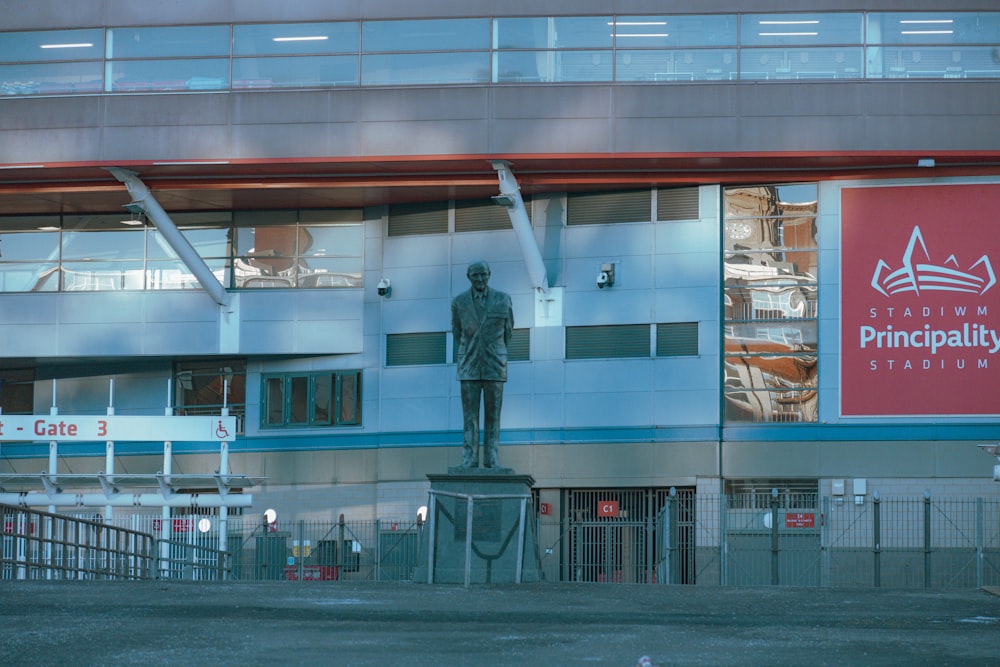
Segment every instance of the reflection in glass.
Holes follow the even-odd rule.
[[[740,78],[753,80],[764,79],[800,79],[805,80],[828,79],[855,79],[863,77],[864,56],[862,46],[851,48],[843,47],[791,48],[783,49],[769,48],[765,49],[745,48],[740,51]]]
[[[1000,44],[1000,12],[893,12],[891,13],[868,13],[866,43],[873,44]]]
[[[489,83],[489,52],[476,52],[400,54],[368,55],[362,57],[361,82],[362,86],[393,85],[452,84]]]
[[[238,25],[234,26],[233,37],[233,56],[239,56],[312,54],[353,53],[358,52],[359,36],[359,22],[333,22],[331,23],[309,23]]]
[[[188,228],[180,230],[183,236],[202,258],[216,258],[229,256],[229,230],[225,228]],[[147,257],[152,260],[178,257],[175,251],[158,230],[150,228],[147,233]]]
[[[338,398],[339,411],[338,416],[338,424],[360,424],[360,372],[357,373],[338,373],[337,378],[339,387]]]
[[[91,62],[68,62],[37,64],[9,65],[0,66],[0,95],[21,95],[75,93],[100,93],[103,88],[103,69],[100,61]]]
[[[108,30],[107,58],[151,58],[209,56],[229,56],[230,48],[230,25],[203,25],[196,26],[113,28]]]
[[[395,52],[469,50],[485,50],[490,48],[490,28],[489,19],[481,18],[464,19],[412,20],[367,21],[362,24],[362,53]]]
[[[124,231],[65,231],[62,236],[62,259],[84,259],[88,260],[97,259],[107,260],[114,259],[143,259],[145,252],[145,229]]]
[[[229,59],[188,59],[180,60],[115,61],[108,64],[107,86],[111,91],[126,92],[188,90],[193,91],[218,90],[229,88]]]
[[[284,378],[267,378],[265,384],[265,423],[268,425],[282,425],[284,418]]]
[[[616,81],[686,81],[709,80],[733,80],[737,78],[737,61],[735,49],[709,49],[661,51],[657,50],[620,50],[616,51]]]
[[[571,82],[612,81],[612,52],[608,51],[538,51],[498,52],[494,54],[495,62],[495,76],[497,82]]]
[[[104,31],[100,29],[83,29],[81,30],[62,30],[0,33],[0,62],[31,62],[57,60],[69,60],[100,59],[104,52]]]
[[[676,16],[619,16],[612,26],[617,48],[637,48],[652,47],[656,48],[686,46],[737,46],[737,28],[736,17],[732,15],[678,15]]]
[[[1000,48],[986,46],[944,47],[924,46],[922,47],[868,47],[867,52],[867,77],[872,78],[943,78],[947,79],[970,78],[987,78],[1000,77]]]
[[[201,284],[186,265],[179,260],[158,260],[146,262],[146,290],[202,289]],[[221,285],[229,285],[228,260],[221,258],[204,260]]]
[[[100,261],[62,262],[62,281],[61,290],[66,291],[102,291],[143,290],[145,286],[144,268],[142,260],[134,261]]]
[[[743,14],[740,18],[740,43],[745,46],[830,45],[834,44],[859,45],[863,43],[862,33],[863,23],[861,13],[823,13],[791,14]]]
[[[253,58],[241,58],[233,61],[233,80],[232,85],[234,89],[247,89],[283,87],[356,86],[358,82],[358,56],[312,56]]]
[[[0,292],[26,292],[30,291],[43,292],[50,292],[59,290],[59,268],[57,263],[52,262],[36,263],[5,263],[0,263]]]
[[[331,417],[331,405],[333,397],[333,387],[332,385],[334,376],[330,375],[318,375],[313,377],[314,386],[313,401],[314,416],[313,421],[314,424],[329,424]]]
[[[597,16],[595,17],[547,17],[525,18],[499,18],[494,20],[493,47],[499,49],[562,49],[585,48],[610,48],[612,44],[612,16]]]
[[[18,261],[46,261],[58,260],[59,254],[59,241],[60,237],[58,232],[49,232],[38,231],[28,232],[0,233],[0,258],[3,262]]]

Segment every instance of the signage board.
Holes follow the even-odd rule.
[[[619,502],[616,500],[602,500],[598,502],[598,506],[597,517],[619,517]]]
[[[815,513],[785,513],[785,528],[815,528]]]
[[[841,200],[841,378],[840,395],[842,416],[993,415],[1000,413],[995,391],[1000,378],[1000,287],[997,283],[996,262],[1000,261],[1000,235],[996,235],[996,211],[1000,209],[1000,185],[978,184],[843,188]]]
[[[87,415],[83,416],[61,415],[0,415],[0,441],[46,441],[69,442],[118,441],[160,442],[165,441],[235,441],[236,421],[235,416],[127,416],[109,415],[103,416]]]

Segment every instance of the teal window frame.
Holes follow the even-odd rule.
[[[261,406],[260,425],[262,429],[339,427],[361,425],[361,370],[331,371],[270,374],[261,375]]]

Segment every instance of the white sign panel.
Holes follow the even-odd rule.
[[[0,441],[57,441],[62,442],[129,441],[157,442],[168,441],[235,441],[236,418],[232,416],[108,416],[32,415],[0,415]]]

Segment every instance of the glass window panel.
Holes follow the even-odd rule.
[[[500,18],[494,20],[494,48],[503,49],[525,49],[610,48],[612,44],[612,18],[608,15],[594,17]]]
[[[108,64],[109,74],[106,80],[110,90],[124,92],[187,90],[195,91],[227,89],[229,85],[229,59],[190,59],[183,60],[119,61]]]
[[[233,52],[234,56],[342,53],[356,53],[359,48],[359,24],[355,22],[333,22],[329,23],[302,23],[243,25],[234,25],[233,40]]]
[[[62,258],[67,259],[88,259],[99,260],[122,259],[140,259],[144,258],[145,231],[140,229],[124,231],[65,231],[62,236]]]
[[[328,375],[318,375],[313,377],[314,388],[313,395],[313,407],[314,413],[313,422],[317,424],[329,424],[331,420],[331,407],[333,396],[333,382],[334,376]]]
[[[871,78],[942,78],[949,79],[972,78],[994,78],[1000,76],[1000,55],[996,47],[945,47],[923,46],[921,47],[870,47],[867,51],[867,75]]]
[[[518,51],[494,53],[496,82],[565,82],[612,81],[612,51]]]
[[[358,56],[311,56],[256,58],[241,58],[233,61],[233,89],[241,89],[284,87],[349,86],[358,86]]]
[[[155,290],[194,289],[202,289],[201,284],[188,267],[180,260],[157,260],[147,262],[146,271],[146,289]],[[221,258],[204,260],[221,285],[229,285],[228,260]]]
[[[70,262],[64,261],[62,265],[62,291],[98,291],[143,290],[145,286],[144,266],[142,260],[128,262],[122,261],[115,262],[103,261]]]
[[[868,44],[1000,44],[1000,12],[950,12],[946,13],[934,12],[894,12],[892,13],[871,13],[867,15],[867,35],[866,40]]]
[[[846,47],[822,47],[818,48],[759,49],[745,48],[740,51],[741,79],[787,79],[810,80],[856,79],[862,77],[864,62],[863,47],[850,48]]]
[[[201,26],[148,27],[118,28],[109,29],[107,40],[107,58],[152,58],[202,56],[228,56],[230,52],[230,27],[226,25],[206,25]]]
[[[180,229],[181,233],[192,246],[201,258],[229,257],[229,248],[230,230],[226,228],[199,228],[195,229]],[[159,231],[151,228],[147,233],[147,257],[153,260],[157,259],[176,258],[177,254]]]
[[[364,229],[362,225],[332,225],[330,226],[302,226],[299,241],[299,255],[306,256],[338,256],[359,257],[363,256],[364,240]]]
[[[104,31],[99,29],[17,32],[0,33],[0,62],[25,62],[59,60],[101,59],[104,53]]]
[[[360,424],[360,373],[343,373],[338,375],[339,390],[339,408],[337,420],[339,424]]]
[[[308,408],[309,378],[305,376],[294,376],[289,378],[289,424],[304,424],[308,423]]]
[[[488,49],[490,45],[490,28],[489,19],[481,18],[464,19],[367,21],[362,24],[362,53],[416,51],[443,51]]]
[[[489,83],[489,52],[401,54],[363,56],[361,82],[363,86],[384,85],[440,84]]]
[[[841,44],[862,44],[862,13],[811,13],[809,14],[745,14],[740,16],[740,34],[741,44],[745,46],[818,45]]]
[[[241,275],[240,271],[247,271],[246,276],[278,276],[294,267],[297,244],[296,237],[298,229],[295,225],[277,226],[238,227],[236,231],[237,276]]]
[[[0,233],[0,260],[5,261],[48,260],[59,260],[59,232],[29,232]],[[0,225],[6,224],[0,221]]]
[[[50,292],[59,290],[59,268],[57,263],[51,262],[32,262],[28,263],[0,263],[0,292]]]
[[[815,283],[786,284],[762,284],[744,279],[735,279],[727,277],[725,292],[726,319],[736,321],[783,319],[813,319],[817,317],[817,287]],[[740,329],[739,334],[754,337],[757,332]],[[803,333],[800,328],[796,335],[804,342]]]
[[[40,64],[8,65],[0,66],[0,95],[62,94],[69,93],[100,93],[103,87],[103,71],[101,62],[65,62]]]
[[[737,49],[698,49],[677,51],[635,50],[617,50],[616,55],[616,81],[681,81],[704,80],[733,80],[737,78]]]
[[[316,287],[363,287],[363,263],[361,258],[326,258],[304,257],[299,259],[294,274],[296,286],[305,288]]]
[[[279,377],[277,378],[267,378],[265,382],[265,424],[281,426],[284,422],[284,379]]]
[[[786,423],[813,422],[817,421],[817,393],[815,389],[778,391],[774,390],[743,390],[727,388],[724,394],[725,402],[725,421],[730,422],[773,422]]]
[[[737,46],[737,26],[736,17],[732,15],[692,15],[690,16],[619,16],[613,25],[616,47],[621,48],[696,46]]]

